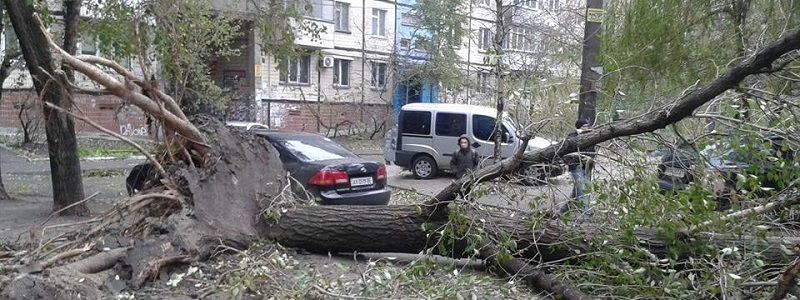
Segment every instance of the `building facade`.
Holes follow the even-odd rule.
[[[425,62],[429,57],[422,45],[423,40],[431,36],[429,32],[419,26],[419,19],[415,12],[415,6],[418,0],[396,0],[396,26],[394,50],[395,50],[394,69],[396,79],[393,101],[393,111],[395,115],[399,112],[401,106],[410,103],[433,103],[438,102],[439,90],[439,83],[424,74],[416,74],[415,67]]]
[[[318,28],[316,34],[297,30],[294,42],[298,49],[298,54],[291,57],[277,57],[264,53],[260,47],[260,35],[257,29],[247,28],[241,42],[245,45],[241,56],[220,60],[214,63],[211,75],[220,86],[239,88],[252,113],[230,116],[229,120],[255,121],[267,124],[271,127],[307,131],[317,131],[326,133],[336,130],[342,133],[354,127],[374,126],[384,123],[389,113],[394,88],[391,64],[395,27],[395,2],[386,0],[315,0],[310,3],[310,10],[306,11],[303,20],[307,27]],[[230,1],[221,1],[220,9],[230,9]],[[251,1],[244,1],[239,8],[246,12]]]

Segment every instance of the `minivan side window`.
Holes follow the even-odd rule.
[[[473,134],[475,138],[485,141],[490,142],[494,142],[493,134],[495,123],[495,119],[491,117],[478,115],[473,115],[472,119],[473,123]],[[506,127],[502,126],[502,131],[503,135],[502,142],[507,144],[509,141],[507,137],[508,135],[508,131]]]
[[[401,128],[403,134],[409,134],[430,135],[431,123],[431,112],[407,111],[403,111],[402,124]]]
[[[437,113],[435,133],[439,136],[445,136],[458,137],[466,133],[466,115],[462,114],[448,113]]]

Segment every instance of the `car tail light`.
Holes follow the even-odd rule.
[[[330,169],[322,169],[312,176],[309,180],[308,184],[312,186],[329,186],[348,185],[349,179],[347,173],[343,171]]]
[[[378,168],[376,178],[378,180],[385,180],[387,175],[386,167],[384,166],[382,166]]]

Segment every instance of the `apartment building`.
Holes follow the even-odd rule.
[[[433,103],[438,102],[439,88],[438,82],[423,74],[416,73],[414,68],[429,59],[428,55],[422,45],[426,38],[430,37],[430,32],[419,26],[419,19],[415,12],[416,0],[396,0],[396,20],[394,73],[397,78],[392,105],[394,114],[398,114],[401,106],[408,103]]]
[[[268,124],[273,128],[325,132],[333,128],[345,129],[355,124],[372,124],[384,122],[388,115],[394,87],[391,60],[395,37],[395,2],[387,0],[312,0],[302,22],[319,30],[316,35],[303,31],[296,32],[295,43],[301,54],[291,57],[276,57],[263,53],[260,48],[260,34],[254,28],[244,28],[242,41],[244,50],[241,56],[214,62],[212,76],[221,86],[238,88],[245,99],[253,103],[253,109],[241,115],[234,115],[231,119],[256,121]],[[234,8],[247,12],[252,1],[220,1],[216,4],[221,10]],[[230,6],[235,2],[240,6]]]
[[[501,61],[506,67],[505,77],[513,74],[532,76],[562,76],[577,69],[572,66],[554,62],[551,57],[562,49],[554,40],[582,36],[582,20],[576,19],[577,13],[584,7],[579,0],[504,0],[503,16],[505,25],[500,34],[505,34]],[[494,67],[498,59],[493,50],[494,35],[499,33],[496,25],[497,9],[495,0],[466,0],[462,13],[468,17],[462,44],[456,49],[460,60],[459,68],[463,73],[465,80],[462,88],[451,90],[438,90],[438,83],[422,80],[418,84],[422,92],[420,97],[402,97],[409,94],[417,95],[406,91],[402,82],[398,82],[394,105],[398,107],[406,103],[419,102],[443,102],[491,105],[495,82]],[[413,22],[413,8],[418,0],[398,0],[397,5],[398,19],[397,46],[399,62],[414,63],[426,59],[426,55],[415,50],[414,40],[408,40],[410,36],[425,36],[426,32]],[[405,70],[402,64],[398,63],[396,72],[402,76]]]

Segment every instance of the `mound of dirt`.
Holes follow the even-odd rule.
[[[176,200],[158,199],[142,209],[131,209],[136,205],[128,205],[132,212],[118,214],[121,220],[92,239],[97,245],[92,252],[96,254],[104,249],[122,249],[122,255],[101,263],[90,263],[92,271],[65,270],[59,267],[36,274],[27,274],[4,280],[0,285],[6,285],[0,297],[4,299],[96,299],[125,290],[136,290],[150,280],[161,277],[172,268],[196,260],[204,260],[220,249],[245,249],[261,237],[267,226],[260,216],[263,208],[280,195],[286,183],[285,174],[277,152],[266,140],[247,132],[229,131],[221,121],[200,115],[191,120],[206,137],[204,142],[210,146],[204,157],[195,157],[196,169],[183,162],[171,165],[162,163],[180,193],[180,208],[176,209]],[[118,282],[111,291],[106,287],[109,276],[125,282],[120,287]],[[163,186],[142,193],[164,190]],[[101,271],[115,264],[116,268]],[[100,276],[95,280],[87,280],[93,276]],[[128,204],[135,204],[133,199]]]

